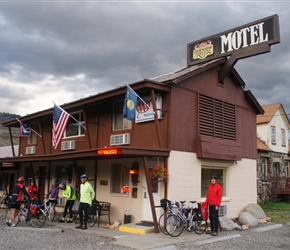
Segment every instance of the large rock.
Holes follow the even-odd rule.
[[[257,204],[251,204],[253,203],[249,204],[241,211],[244,212],[248,212],[252,214],[256,219],[265,219],[267,218],[265,213],[261,207]]]
[[[241,224],[246,225],[250,225],[250,227],[254,227],[258,226],[258,219],[254,217],[251,213],[247,212],[242,212],[239,217],[239,220]]]
[[[222,229],[225,229],[230,231],[231,230],[236,229],[241,230],[241,228],[238,224],[234,222],[230,219],[224,216],[223,217],[219,217],[220,225]]]

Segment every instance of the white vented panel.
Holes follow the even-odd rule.
[[[70,150],[75,149],[75,141],[73,140],[71,141],[65,141],[61,143],[61,150]]]
[[[128,133],[124,134],[116,135],[111,135],[110,138],[110,144],[111,146],[118,145],[126,145],[130,144],[130,134]]]
[[[225,216],[227,213],[227,205],[221,205],[219,208],[219,216]]]
[[[26,154],[35,154],[35,146],[28,146],[30,147],[26,147]]]

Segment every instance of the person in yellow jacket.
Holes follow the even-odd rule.
[[[73,212],[72,210],[74,203],[76,199],[76,196],[74,191],[72,187],[68,185],[65,185],[65,183],[61,183],[59,186],[60,189],[63,190],[62,196],[67,199],[63,213],[63,215],[62,219],[57,222],[61,223],[65,222],[65,218],[67,214],[67,210],[69,209],[70,217],[67,223],[72,223]]]
[[[88,177],[86,174],[84,174],[80,176],[81,181],[80,190],[80,201],[78,213],[80,220],[80,225],[75,228],[80,229],[87,229],[88,214],[89,208],[92,204],[92,201],[95,197],[95,192],[92,187],[90,183],[87,181]],[[83,213],[84,215],[84,221],[83,218]]]

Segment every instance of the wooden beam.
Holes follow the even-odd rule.
[[[143,156],[144,169],[145,173],[146,180],[148,189],[148,193],[151,207],[152,217],[153,217],[154,227],[155,233],[159,233],[159,229],[158,226],[156,213],[154,201],[153,196],[151,181],[149,174],[149,170],[148,168],[146,156]]]

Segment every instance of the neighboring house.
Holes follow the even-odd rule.
[[[111,202],[111,221],[123,219],[124,214],[130,214],[132,222],[155,221],[162,209],[158,207],[162,198],[166,197],[172,201],[191,200],[204,201],[211,174],[217,174],[219,183],[223,186],[222,211],[232,218],[237,217],[245,205],[257,202],[256,160],[257,156],[256,139],[256,114],[262,114],[263,110],[250,91],[244,89],[246,85],[233,67],[222,83],[218,81],[219,71],[227,60],[224,58],[188,67],[176,72],[130,84],[134,91],[153,108],[158,116],[154,116],[151,110],[139,102],[136,109],[135,121],[131,122],[122,116],[126,87],[124,86],[105,92],[62,105],[65,110],[86,127],[86,130],[72,119],[70,119],[59,149],[53,149],[51,145],[53,108],[19,118],[39,133],[42,137],[37,136],[34,132],[30,138],[20,138],[20,154],[9,158],[8,162],[20,165],[20,173],[28,179],[32,174],[36,175],[38,185],[43,195],[49,188],[51,179],[56,178],[58,182],[65,181],[71,184],[78,191],[80,174],[87,173],[90,181],[96,190],[96,199]],[[150,172],[154,166],[162,166],[168,169],[168,177],[166,181],[150,181]],[[6,127],[19,127],[19,121],[12,120],[2,124]],[[130,167],[133,173],[130,178],[129,174]],[[7,161],[7,159],[0,159],[0,163]]]
[[[262,106],[265,112],[263,115],[257,115],[257,130],[258,142],[257,146],[258,150],[257,171],[258,175],[258,201],[262,200],[264,202],[267,191],[269,195],[268,199],[273,198],[277,195],[285,194],[290,191],[290,185],[289,187],[289,191],[284,190],[288,188],[286,185],[288,180],[284,178],[289,178],[289,163],[290,159],[289,154],[289,147],[288,132],[290,127],[289,124],[289,120],[282,104],[272,104],[270,105]]]

